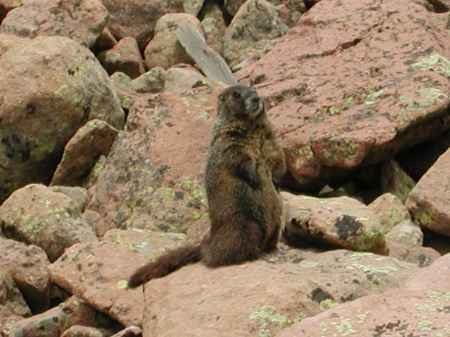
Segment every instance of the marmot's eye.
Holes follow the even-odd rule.
[[[242,98],[241,97],[240,93],[236,91],[233,91],[233,98],[238,99]]]

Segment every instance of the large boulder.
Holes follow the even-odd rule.
[[[416,222],[422,226],[438,233],[450,236],[450,149],[445,152],[424,176],[420,180],[409,195],[407,202],[407,206]]]
[[[104,120],[116,127],[122,127],[124,120],[124,114],[107,74],[90,51],[76,42],[64,37],[42,37],[32,40],[26,44],[9,49],[0,59],[0,89],[2,93],[0,108],[0,200],[4,200],[14,190],[31,182],[48,182],[58,158],[62,153],[64,146],[80,126],[90,119],[96,118]]]
[[[155,279],[144,286],[145,302],[143,337],[163,336],[168,337],[182,336],[187,337],[213,337],[232,336],[236,337],[275,336],[277,332],[305,318],[316,314],[340,303],[402,285],[405,279],[418,268],[413,265],[390,258],[367,253],[356,253],[340,250],[316,255],[307,259],[280,260],[276,262],[262,259],[249,263],[211,269],[199,264],[185,267],[161,279]]]
[[[11,11],[3,21],[0,27],[0,32],[12,33],[23,37],[50,36],[66,36],[88,47],[92,47],[106,25],[108,17],[108,12],[100,0],[25,0],[21,6]]]
[[[152,38],[157,20],[165,14],[170,13],[183,12],[183,0],[177,0],[173,1],[155,0],[102,0],[110,15],[108,26],[110,30],[116,38],[121,39],[128,36],[136,38],[141,48],[145,47],[146,43]]]
[[[32,184],[16,191],[0,206],[0,228],[6,236],[29,244],[33,244],[40,247],[44,250],[51,261],[54,261],[63,254],[66,248],[71,247],[74,243],[96,241],[97,239],[93,230],[81,217],[81,212],[79,208],[79,204],[62,193],[53,191],[44,185]]]
[[[98,234],[104,233],[110,228],[142,228],[160,231],[177,232],[184,232],[200,223],[209,223],[203,180],[211,129],[216,112],[217,88],[212,90],[205,86],[199,86],[180,96],[170,93],[165,93],[154,95],[142,95],[136,98],[130,110],[125,131],[119,134],[107,159],[98,167],[97,174],[92,177],[92,184],[89,190],[90,199],[87,208],[97,212],[101,215]]]
[[[227,28],[224,39],[224,55],[231,68],[236,68],[237,65],[251,56],[258,58],[266,52],[271,40],[281,36],[287,32],[288,28],[281,20],[276,9],[272,4],[265,0],[248,0],[242,5],[230,24]]]
[[[413,277],[405,283],[405,287],[401,289],[391,290],[383,294],[364,297],[349,303],[345,303],[314,317],[308,318],[277,335],[279,337],[305,337],[346,336],[370,337],[379,336],[417,336],[424,337],[445,336],[450,333],[448,321],[450,302],[450,253],[436,261],[430,266],[421,270]]]
[[[450,117],[448,113],[450,102],[450,84],[449,80],[450,48],[448,41],[447,16],[427,10],[423,1],[391,0],[376,2],[369,0],[329,0],[319,2],[310,9],[288,33],[277,41],[268,54],[239,73],[238,77],[255,85],[261,95],[267,98],[269,114],[285,146],[292,187],[317,189],[327,182],[331,182],[360,166],[378,162],[390,157],[398,151],[440,134],[450,127]]]

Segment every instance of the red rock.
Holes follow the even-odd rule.
[[[97,309],[107,314],[125,326],[134,325],[141,325],[143,308],[142,293],[142,287],[135,289],[127,289],[127,280],[135,270],[153,258],[163,253],[168,249],[181,245],[184,241],[184,235],[176,234],[139,231],[135,230],[125,231],[114,230],[107,233],[103,242],[80,244],[75,245],[68,249],[63,256],[50,266],[50,272],[52,281],[61,287],[81,298]]]
[[[18,46],[26,44],[29,40],[29,39],[16,36],[17,35],[0,33],[0,57],[10,49],[16,46]]]
[[[411,263],[413,263],[420,267],[425,267],[430,265],[436,260],[441,257],[440,253],[434,249],[430,247],[412,246],[389,240],[387,243],[387,247],[389,251],[388,255],[394,258]]]
[[[3,271],[3,266],[0,265],[0,335],[3,335],[9,331],[10,327],[13,323],[31,315],[31,312],[23,298],[21,293],[10,276]]]
[[[419,181],[410,194],[407,201],[407,206],[415,221],[423,227],[450,237],[450,149],[445,152],[431,168]]]
[[[111,324],[111,322],[107,317],[101,316],[91,307],[76,297],[71,297],[65,302],[56,307],[41,314],[20,321],[16,323],[10,328],[10,332],[5,337],[23,336],[24,337],[60,337],[64,331],[75,325],[81,325],[93,327],[103,324]]]
[[[224,56],[232,69],[236,69],[239,64],[253,55],[258,58],[266,52],[266,47],[270,44],[270,40],[280,37],[287,32],[288,28],[281,20],[275,7],[266,0],[248,0],[241,6],[230,24],[227,28],[224,38]]]
[[[109,74],[119,71],[126,74],[132,78],[136,78],[145,72],[144,61],[141,54],[136,40],[131,37],[125,37],[118,42],[112,49],[103,52],[98,55],[98,58]]]
[[[166,69],[178,63],[186,63],[191,64],[192,60],[180,44],[176,35],[177,23],[181,21],[191,26],[203,35],[200,21],[195,17],[189,14],[181,13],[174,14],[167,14],[160,18],[157,23],[155,29],[155,35],[146,47],[144,52],[146,65],[150,69],[158,66]]]
[[[0,252],[2,252],[0,260],[0,270],[5,273],[11,276],[34,312],[39,312],[48,308],[49,302],[49,274],[48,269],[49,261],[44,251],[39,247],[31,245],[26,245],[20,242],[3,238],[0,235]]]
[[[380,229],[382,229],[385,233],[389,232],[398,224],[404,221],[410,220],[410,216],[407,208],[403,205],[402,201],[393,194],[385,193],[380,196],[371,203],[369,204],[369,208],[378,216],[381,225]]]
[[[50,261],[54,261],[63,254],[64,250],[76,243],[81,242],[90,242],[97,241],[95,234],[88,224],[84,222],[81,216],[81,211],[78,204],[72,199],[61,193],[51,191],[47,186],[36,184],[32,184],[16,191],[0,206],[0,221],[1,229],[6,236],[18,240],[41,247],[47,254]]]
[[[133,37],[138,41],[140,47],[144,48],[153,35],[157,20],[165,14],[170,13],[175,13],[183,11],[182,1],[177,0],[170,2],[159,0],[102,0],[110,15],[108,26],[110,30],[117,39],[121,39],[128,36]]]
[[[355,253],[341,250],[315,255],[311,258],[286,261],[269,262],[262,260],[233,266],[209,269],[200,264],[185,267],[163,278],[153,280],[145,285],[144,337],[204,337],[232,336],[237,337],[272,336],[296,322],[340,303],[403,284],[405,278],[417,269],[410,264],[393,259],[365,253]]]
[[[13,33],[20,36],[33,38],[37,36],[65,36],[91,48],[107,23],[108,13],[100,0],[29,0],[23,2],[23,5],[11,11],[1,24],[0,31],[8,33]]]
[[[268,112],[287,150],[289,171],[297,183],[290,187],[305,188],[316,183],[324,183],[359,166],[378,162],[401,150],[440,134],[450,127],[450,117],[447,112],[450,103],[448,73],[450,47],[448,43],[447,17],[427,10],[421,3],[412,3],[408,0],[391,0],[375,3],[371,0],[330,0],[319,2],[308,11],[288,34],[276,41],[269,53],[256,63],[248,67],[238,74],[239,79],[255,84],[261,95],[267,98],[270,108]]]
[[[214,50],[223,56],[223,41],[226,29],[226,23],[224,18],[223,13],[218,4],[214,3],[208,3],[206,6],[204,16],[201,22],[202,27],[205,34],[206,41],[209,46]]]
[[[284,234],[292,244],[311,241],[321,243],[326,243],[338,247],[360,251],[369,251],[383,253],[385,250],[384,230],[376,213],[362,203],[354,199],[348,197],[328,198],[317,198],[306,196],[297,196],[283,191],[282,195],[287,209],[287,222]]]
[[[87,208],[101,214],[101,222],[98,226],[105,230],[113,228],[142,228],[159,231],[182,232],[201,223],[209,223],[203,183],[203,174],[206,161],[211,129],[216,111],[217,87],[211,91],[205,85],[194,89],[188,93],[179,96],[169,93],[164,93],[157,95],[142,95],[138,97],[129,112],[126,129],[117,139],[95,182],[89,190],[90,200]]]
[[[450,277],[450,255],[446,255],[434,262],[431,266],[422,269],[406,283],[405,288],[387,291],[383,294],[364,297],[349,303],[345,303],[314,317],[308,318],[277,335],[281,337],[294,337],[353,336],[363,337],[386,336],[416,336],[425,337],[444,336],[450,333],[448,322],[448,312],[450,305],[450,285],[448,281]]]
[[[76,133],[68,142],[65,147],[63,156],[52,178],[51,185],[59,185],[72,186],[81,185],[98,158],[102,155],[107,156],[118,132],[118,130],[101,120],[95,119],[88,122],[76,132]]]

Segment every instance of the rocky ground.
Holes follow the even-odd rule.
[[[450,337],[450,69],[450,1],[446,0],[203,0],[0,0],[0,337],[225,337],[355,336],[362,337]],[[251,263],[215,269],[196,264],[130,291],[125,280],[143,263],[189,241],[198,242],[209,229],[203,175],[210,134],[215,117],[218,92],[225,88],[228,68],[218,55],[222,56],[239,82],[254,86],[266,100],[270,118],[287,156],[288,172],[283,180],[282,195],[286,210],[286,227],[278,251]],[[194,33],[206,56],[181,39],[180,26]],[[220,63],[222,72],[213,69]]]

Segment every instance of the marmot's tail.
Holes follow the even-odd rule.
[[[160,257],[155,261],[148,263],[140,268],[128,279],[128,288],[134,288],[154,278],[161,278],[182,267],[188,264],[197,262],[201,260],[201,248],[200,244],[195,246],[191,245],[185,246],[175,249]]]

